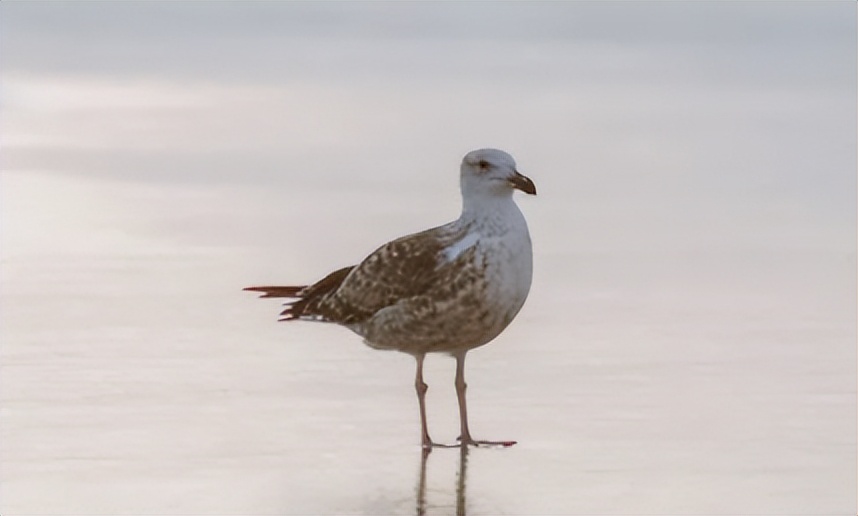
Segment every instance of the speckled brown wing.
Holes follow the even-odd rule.
[[[443,226],[400,238],[383,245],[350,271],[339,286],[312,305],[308,305],[302,314],[323,320],[347,325],[363,322],[380,310],[407,298],[418,296],[426,292],[436,283],[448,262],[444,255],[444,250],[464,236],[465,230]]]

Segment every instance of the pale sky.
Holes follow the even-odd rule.
[[[332,173],[351,161],[370,166],[384,159],[396,171],[407,161],[455,163],[461,151],[482,143],[531,151],[530,159],[539,169],[563,163],[567,174],[631,176],[630,168],[649,178],[682,174],[701,189],[747,187],[827,199],[819,204],[849,204],[854,160],[846,162],[855,139],[855,16],[852,2],[394,4],[278,3],[2,3],[5,167],[174,180],[258,180],[313,161],[315,173]]]
[[[321,187],[435,185],[436,174],[456,168],[461,155],[474,147],[493,146],[510,150],[544,185],[541,190],[610,210],[632,208],[673,217],[678,211],[716,210],[721,216],[757,219],[783,211],[789,222],[842,230],[839,237],[854,238],[856,67],[854,3],[840,2],[395,4],[391,3],[2,3],[3,166],[6,171],[39,171],[154,183],[319,183]]]

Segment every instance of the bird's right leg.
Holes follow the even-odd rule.
[[[428,432],[428,428],[427,421],[425,403],[425,396],[428,386],[423,380],[423,362],[425,357],[425,353],[415,355],[417,363],[415,382],[415,386],[418,398],[421,421],[422,441],[422,445],[424,449],[431,449],[433,444]]]
[[[415,355],[417,362],[417,367],[415,381],[415,387],[417,392],[418,398],[421,421],[422,445],[423,449],[428,453],[434,447],[447,448],[458,447],[459,445],[450,445],[434,443],[429,436],[426,412],[425,395],[428,389],[428,385],[423,380],[423,363],[426,353]]]

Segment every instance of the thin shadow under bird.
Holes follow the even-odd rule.
[[[532,277],[532,245],[526,222],[512,195],[515,188],[535,196],[535,184],[516,170],[516,163],[508,153],[494,149],[479,149],[466,154],[461,164],[460,181],[463,208],[459,219],[442,226],[399,238],[382,246],[357,265],[341,268],[309,286],[257,286],[243,289],[264,293],[261,297],[289,298],[279,321],[312,320],[339,324],[362,336],[366,344],[376,349],[399,351],[413,355],[417,362],[415,384],[419,403],[423,447],[443,446],[491,445],[512,446],[516,441],[485,441],[472,439],[468,424],[464,372],[465,357],[468,351],[491,341],[505,329],[521,309],[529,293]],[[457,445],[442,445],[433,442],[429,435],[426,417],[425,396],[428,387],[423,380],[423,362],[427,353],[448,353],[456,359],[455,383],[459,407],[461,431]]]

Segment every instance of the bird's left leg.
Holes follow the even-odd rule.
[[[464,378],[464,368],[466,351],[455,354],[456,362],[456,373],[455,382],[460,414],[461,433],[459,439],[462,446],[472,445],[475,446],[500,446],[507,447],[516,444],[516,441],[477,441],[472,438],[468,426],[468,420],[466,400],[466,393],[467,385]]]

